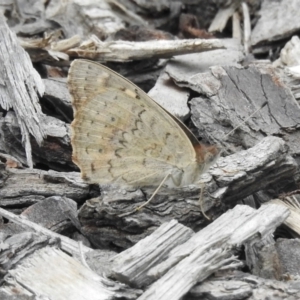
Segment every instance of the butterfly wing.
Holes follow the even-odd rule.
[[[175,120],[144,92],[128,80],[109,69],[95,62],[84,60],[75,60],[70,67],[68,79],[69,88],[73,98],[75,117],[71,126],[72,131],[73,160],[81,170],[83,178],[90,182],[103,184],[114,183],[125,186],[158,186],[167,174],[171,172],[175,187],[182,184],[181,176],[189,165],[197,165],[197,155],[191,141]]]

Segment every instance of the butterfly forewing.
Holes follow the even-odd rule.
[[[196,161],[195,151],[188,137],[175,121],[156,103],[139,88],[118,74],[99,64],[84,60],[75,60],[70,67],[68,80],[70,91],[73,97],[73,105],[75,109],[75,116],[72,126],[73,161],[81,168],[83,178],[96,183],[117,183],[121,185],[136,186],[158,186],[167,173],[176,170],[184,171],[185,166]]]

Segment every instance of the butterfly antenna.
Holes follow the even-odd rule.
[[[222,138],[222,141],[226,141],[224,140],[229,136],[237,129],[243,125],[258,112],[265,106],[267,105],[267,101],[265,101],[262,105],[251,114],[244,120],[234,128]],[[230,153],[225,149],[222,147],[220,148],[223,148],[220,152],[219,155],[220,155],[224,152],[225,152],[229,155]],[[210,133],[209,135],[211,136]]]
[[[224,140],[229,136],[238,128],[244,124],[259,111],[267,104],[267,101],[266,101],[257,109],[251,114],[242,122],[230,131],[229,133],[224,136],[223,140]],[[201,188],[199,201],[200,205],[200,209],[204,217],[208,220],[210,220],[210,218],[206,215],[204,210],[203,207],[203,197],[205,185],[202,183],[200,183],[200,190]],[[221,155],[222,152],[229,152],[225,149],[224,149],[220,151],[219,155]],[[207,134],[213,138],[208,132]]]
[[[225,135],[224,139],[231,135],[234,131],[243,125],[252,117],[265,106],[266,106],[267,102],[267,101],[263,103],[260,107],[247,117],[244,121],[239,124],[228,133]]]

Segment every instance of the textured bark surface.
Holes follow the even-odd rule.
[[[14,109],[17,117],[17,122],[22,135],[23,145],[25,146],[26,160],[28,166],[33,168],[30,139],[28,134],[31,134],[40,146],[45,136],[44,128],[40,120],[42,113],[38,96],[42,96],[44,92],[44,85],[39,75],[32,65],[29,56],[19,44],[15,34],[11,32],[5,21],[4,16],[0,16],[0,37],[1,41],[0,48],[0,63],[1,67],[0,78],[0,105],[5,110]]]
[[[0,2],[0,79],[0,299],[51,299],[56,300],[97,299],[213,299],[217,300],[300,299],[299,278],[299,204],[300,111],[298,102],[300,98],[300,39],[292,34],[299,32],[297,1],[277,0],[227,1],[161,0],[153,1],[135,0],[79,1],[12,1]],[[70,125],[74,116],[67,80],[70,63],[81,56],[96,59],[133,82],[147,92],[153,87],[150,95],[169,111],[180,117],[201,143],[224,149],[217,161],[201,178],[199,184],[172,190],[162,187],[151,202],[140,210],[135,210],[152,196],[157,186],[134,190],[114,186],[109,182],[90,185],[83,180],[78,167],[72,162],[71,131]],[[138,128],[138,116],[128,108],[126,114],[120,113],[120,128],[131,115],[135,116],[132,128]],[[83,117],[89,120],[89,111],[107,114],[109,110],[106,103],[100,112],[96,105],[89,107]],[[95,90],[107,89],[106,76],[101,84],[95,73]],[[100,132],[94,132],[95,143],[108,143]],[[80,89],[86,77],[79,75],[76,85]],[[136,101],[132,94],[121,85],[119,90]],[[167,143],[163,139],[160,150],[154,145],[159,157]],[[108,98],[116,92],[115,83],[108,91]],[[185,152],[184,145],[175,147],[173,151]],[[91,140],[88,125],[85,129],[88,144]],[[141,131],[141,138],[148,147],[147,136]],[[92,158],[101,161],[103,156]]]
[[[220,159],[202,178],[204,189],[203,198],[200,202],[200,187],[192,186],[182,189],[162,190],[158,192],[153,201],[140,211],[125,216],[127,212],[131,212],[146,200],[144,193],[149,197],[153,194],[153,190],[136,191],[128,192],[118,189],[104,190],[101,197],[87,201],[81,208],[79,212],[79,218],[82,225],[82,231],[94,245],[107,247],[112,244],[118,247],[127,248],[146,236],[163,223],[172,219],[176,219],[181,223],[196,231],[206,226],[208,221],[201,211],[201,207],[210,218],[214,219],[227,209],[252,194],[273,186],[294,182],[293,176],[296,172],[297,165],[293,158],[287,153],[287,148],[283,140],[275,137],[267,137],[254,147]]]
[[[210,275],[225,265],[229,268],[234,268],[241,264],[233,254],[234,248],[243,244],[251,244],[268,239],[277,226],[283,222],[289,214],[288,209],[282,206],[272,204],[263,206],[259,210],[255,210],[247,206],[237,206],[232,210],[228,211],[204,229],[191,236],[186,242],[181,243],[176,247],[172,249],[167,246],[156,239],[157,235],[161,237],[170,235],[169,230],[172,222],[163,225],[147,238],[138,243],[130,249],[123,252],[114,258],[113,269],[113,273],[119,280],[130,284],[134,286],[141,286],[147,283],[154,282],[139,299],[179,299],[191,289],[197,282],[201,282]],[[153,259],[159,251],[162,255],[154,261]],[[153,245],[149,247],[153,238]],[[147,264],[147,268],[141,266]]]

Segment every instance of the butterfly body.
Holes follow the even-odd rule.
[[[218,147],[201,145],[187,127],[160,106],[138,87],[123,77],[109,69],[97,63],[85,60],[75,60],[71,65],[68,78],[69,89],[73,97],[73,104],[75,116],[71,126],[72,132],[73,161],[80,167],[83,178],[91,183],[106,184],[114,184],[126,187],[157,187],[168,174],[170,174],[164,184],[169,187],[180,187],[196,183],[200,177],[216,159],[219,153]]]

